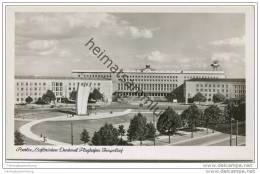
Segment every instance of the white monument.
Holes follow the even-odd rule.
[[[88,100],[91,88],[85,83],[79,83],[78,85],[76,101],[76,109],[77,115],[87,115],[87,110]]]

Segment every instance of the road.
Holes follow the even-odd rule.
[[[171,144],[173,146],[229,146],[230,144],[230,135],[228,134],[220,133],[217,133],[206,136],[197,138],[196,138],[179,142]],[[245,143],[245,136],[238,136],[238,145],[244,145]],[[232,140],[232,145],[235,146],[236,144],[236,137],[237,136],[233,135]]]

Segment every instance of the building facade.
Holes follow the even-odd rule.
[[[112,84],[111,80],[99,79],[86,79],[70,77],[50,77],[30,76],[16,76],[15,79],[15,100],[17,104],[20,103],[25,103],[25,99],[29,96],[33,99],[33,102],[37,101],[42,95],[46,93],[47,89],[53,91],[55,95],[58,102],[61,101],[61,98],[69,98],[71,92],[73,91],[77,91],[77,88],[79,84],[83,84],[84,83],[88,85],[90,88],[92,92],[95,87],[97,89],[103,94],[105,103],[106,102],[111,102],[112,100]]]
[[[237,99],[243,97],[245,97],[246,92],[246,88],[245,79],[189,79],[191,80],[186,80],[184,84],[184,90],[185,102],[188,103],[188,100],[194,97],[199,92],[204,95],[207,99],[207,101],[212,101],[213,95],[217,93],[219,93],[223,94],[226,98]]]
[[[181,71],[183,70],[177,71],[158,71],[150,67],[150,65],[146,65],[146,67],[142,69],[138,69],[134,71],[124,71],[128,78],[126,78],[127,82],[133,81],[136,86],[143,91],[146,95],[153,96],[165,96],[184,83],[184,81],[195,78],[215,79],[220,78],[226,78],[224,71]],[[119,81],[117,76],[113,73],[107,71],[89,70],[73,70],[72,73],[74,77],[85,79],[91,79],[95,78],[102,79],[110,79],[113,84],[113,92],[125,95],[126,96],[137,96],[137,93],[128,88],[125,82]]]

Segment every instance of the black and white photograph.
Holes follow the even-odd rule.
[[[12,53],[13,66],[8,77],[12,78],[12,83],[6,82],[13,87],[8,88],[12,102],[8,104],[11,115],[7,115],[10,125],[8,134],[12,137],[9,141],[17,153],[34,152],[66,152],[76,153],[90,151],[124,154],[125,148],[137,148],[144,149],[144,155],[140,159],[154,158],[151,148],[167,148],[169,154],[156,157],[164,159],[181,159],[186,157],[177,156],[171,157],[171,150],[199,148],[206,149],[214,148],[224,149],[228,151],[244,150],[247,155],[241,154],[236,156],[227,153],[215,159],[247,159],[251,156],[254,129],[253,122],[254,116],[248,108],[248,102],[254,102],[253,80],[247,78],[254,73],[253,56],[254,51],[251,28],[252,15],[247,15],[254,10],[249,7],[236,7],[224,8],[220,7],[204,9],[190,7],[181,11],[181,7],[169,8],[163,7],[159,8],[139,7],[134,8],[112,7],[95,8],[87,7],[68,7],[64,8],[56,6],[56,10],[43,8],[35,9],[31,7],[19,8],[13,13],[12,30],[7,31],[12,34],[10,42],[13,46]],[[200,159],[207,159],[207,151],[203,151]],[[150,149],[149,156],[145,155],[145,149]],[[215,158],[209,154],[208,159]],[[123,159],[128,159],[127,154]]]

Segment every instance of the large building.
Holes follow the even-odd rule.
[[[15,99],[16,103],[25,103],[25,99],[29,96],[33,99],[33,102],[37,101],[47,90],[52,90],[54,93],[58,102],[63,98],[69,98],[71,92],[73,91],[77,91],[77,88],[79,84],[87,84],[91,89],[91,91],[95,88],[99,90],[103,94],[105,102],[111,102],[112,100],[112,84],[111,80],[99,79],[85,79],[73,77],[53,77],[33,76],[16,76],[15,79],[16,86],[15,89]]]
[[[163,98],[173,91],[177,92],[181,99],[178,101],[188,101],[188,99],[193,97],[196,93],[200,92],[206,97],[208,101],[212,100],[213,95],[218,92],[223,94],[228,98],[238,98],[245,95],[245,79],[227,79],[223,71],[219,71],[215,68],[211,71],[159,71],[152,68],[147,64],[145,68],[132,71],[123,71],[127,75],[126,82],[122,82],[118,79],[117,74],[108,71],[88,70],[72,70],[72,77],[50,77],[28,76],[16,76],[16,86],[15,90],[16,96],[15,103],[24,103],[26,97],[31,96],[34,102],[45,93],[48,89],[53,91],[58,101],[65,97],[69,98],[70,93],[77,90],[77,85],[85,83],[89,85],[92,91],[95,87],[104,94],[105,101],[110,102],[112,101],[112,93],[115,93],[127,96],[137,96],[136,90],[132,90],[127,87],[126,83],[131,81],[137,87],[146,95],[153,97],[156,101],[157,97]]]
[[[134,71],[123,71],[128,76],[127,81],[133,80],[134,84],[140,88],[144,93],[150,96],[165,96],[175,89],[183,84],[185,80],[196,78],[211,79],[226,78],[224,71],[182,71],[184,70],[176,71],[159,71],[154,69],[149,66],[151,65],[146,65],[146,67],[142,69],[138,69]],[[85,79],[108,79],[112,80],[113,86],[113,92],[114,92],[128,96],[134,96],[138,94],[127,87],[125,82],[118,81],[117,75],[113,73],[108,71],[88,70],[73,70],[72,72],[73,76],[78,78]]]
[[[196,94],[200,92],[202,94],[207,98],[207,101],[212,101],[213,95],[217,93],[219,93],[223,94],[226,98],[237,99],[245,96],[246,92],[246,88],[245,79],[230,79],[224,78],[226,79],[194,79],[186,80],[184,84],[184,90],[185,102],[187,103],[189,99],[193,98]]]

